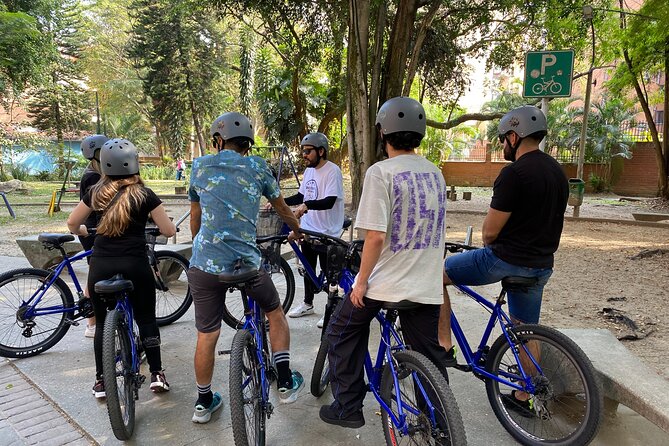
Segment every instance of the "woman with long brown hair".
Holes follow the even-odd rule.
[[[150,216],[163,235],[170,237],[176,233],[176,228],[167,215],[159,199],[153,191],[145,186],[139,175],[139,164],[137,150],[130,141],[123,139],[113,139],[105,143],[100,151],[102,178],[80,202],[68,218],[68,228],[73,234],[84,235],[89,233],[83,223],[93,211],[98,217],[97,231],[88,276],[88,284],[96,318],[99,324],[103,324],[108,310],[107,305],[94,290],[95,283],[121,273],[124,278],[133,282],[134,288],[129,295],[151,373],[151,391],[164,392],[170,390],[162,368],[160,348],[160,336],[155,317],[156,296],[153,276],[146,252],[145,226]],[[93,393],[98,399],[106,396],[102,374],[102,330],[96,330],[94,341],[96,368],[96,378]]]

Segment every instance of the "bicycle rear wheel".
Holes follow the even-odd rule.
[[[463,421],[456,401],[443,375],[425,356],[417,352],[404,350],[394,353],[399,389],[395,387],[393,376],[389,365],[384,366],[380,390],[381,397],[391,410],[395,417],[399,417],[396,392],[399,390],[404,407],[408,431],[406,434],[394,424],[387,411],[382,410],[382,423],[387,445],[394,446],[405,444],[438,445],[465,445],[467,441]]]
[[[229,380],[230,398],[230,406],[234,441],[236,446],[243,446],[252,445],[261,446],[265,444],[266,424],[266,414],[262,399],[262,386],[255,342],[252,334],[247,330],[238,330],[234,337],[232,344]]]
[[[156,282],[156,320],[159,326],[164,326],[173,323],[184,315],[189,308],[192,302],[192,298],[188,284],[187,273],[189,266],[189,261],[184,257],[176,252],[166,251],[155,251],[156,267],[160,273],[162,283]]]
[[[107,409],[113,432],[116,438],[120,440],[129,440],[133,434],[135,421],[135,373],[132,368],[132,356],[131,343],[128,333],[128,325],[125,314],[115,309],[108,313],[104,324],[103,339],[103,374],[105,386]]]
[[[539,354],[533,354],[543,373],[532,378],[536,391],[532,396],[533,405],[529,410],[513,403],[510,387],[494,380],[486,380],[486,390],[492,409],[502,425],[516,440],[525,445],[586,445],[595,437],[602,419],[602,398],[593,366],[581,349],[569,338],[556,330],[538,325],[519,325],[511,329],[513,348],[525,352],[524,346],[529,346]],[[486,370],[493,374],[503,376],[510,381],[521,384],[519,366],[505,337],[501,335],[493,344],[488,355]],[[522,362],[526,372],[535,368]]]
[[[293,300],[295,291],[295,281],[292,270],[284,258],[280,258],[280,264],[271,264],[265,263],[265,258],[261,265],[269,274],[277,290],[282,307],[285,313],[289,310]],[[225,323],[232,328],[237,329],[241,328],[244,323],[244,309],[240,291],[232,288],[226,292],[223,313],[222,317]]]
[[[9,271],[0,275],[0,356],[11,358],[18,358],[34,356],[43,352],[54,346],[66,334],[70,327],[67,321],[73,319],[74,311],[64,311],[51,314],[27,318],[24,313],[29,309],[25,303],[47,280],[49,272],[45,270],[28,268]],[[58,278],[45,293],[35,309],[42,309],[63,310],[74,306],[73,296],[69,288],[62,279]]]

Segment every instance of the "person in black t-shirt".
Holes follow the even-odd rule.
[[[106,142],[100,151],[102,178],[83,198],[70,215],[67,222],[69,230],[74,234],[85,236],[89,233],[84,223],[91,213],[95,213],[98,219],[97,231],[90,263],[87,286],[90,291],[95,315],[100,324],[104,324],[108,306],[94,290],[95,283],[110,278],[119,273],[126,279],[133,281],[134,289],[129,296],[151,374],[151,391],[164,392],[170,390],[162,368],[160,348],[160,335],[155,316],[156,295],[153,275],[146,252],[145,226],[150,216],[163,235],[170,237],[176,233],[175,225],[170,221],[160,200],[151,189],[147,188],[139,176],[139,164],[137,150],[132,143],[124,139],[114,139]],[[94,344],[96,367],[96,380],[92,391],[98,399],[106,396],[102,372],[102,330],[96,330]]]
[[[94,185],[98,182],[101,177],[101,173],[99,159],[100,150],[105,142],[110,139],[104,135],[91,135],[82,140],[80,148],[84,157],[90,161],[80,181],[80,201],[85,196]],[[84,333],[85,337],[93,338],[96,330],[96,320],[94,316],[87,319],[87,324]],[[78,236],[79,240],[84,250],[91,250],[94,244],[95,234],[87,236]],[[88,228],[97,228],[97,219],[94,213],[85,220],[84,225]],[[87,286],[84,290],[85,297],[90,297]],[[90,264],[90,256],[87,260]]]
[[[515,323],[537,323],[539,319],[543,289],[552,273],[555,252],[559,245],[568,195],[568,179],[556,160],[539,149],[539,144],[547,134],[546,116],[535,106],[524,106],[512,110],[502,117],[498,128],[499,140],[503,146],[505,159],[513,162],[502,169],[494,184],[492,200],[482,228],[483,248],[464,252],[446,259],[444,271],[444,303],[442,307],[439,330],[440,342],[455,362],[455,353],[452,344],[450,328],[450,301],[445,287],[450,284],[479,285],[495,283],[508,276],[537,277],[537,283],[525,291],[508,291],[507,296],[510,316]],[[515,390],[511,395],[505,395],[505,404],[510,401],[510,410],[532,405],[527,402],[529,395]]]

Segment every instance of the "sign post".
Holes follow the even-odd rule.
[[[561,50],[559,51],[541,51],[527,52],[525,59],[525,71],[524,80],[523,97],[534,97],[538,98],[551,97],[567,97],[571,96],[571,91],[574,62],[574,50]]]

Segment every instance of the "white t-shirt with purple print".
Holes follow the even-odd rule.
[[[428,304],[441,304],[443,300],[442,275],[445,231],[446,185],[441,171],[433,164],[421,156],[407,153],[374,164],[367,171],[355,225],[356,229],[381,231],[387,233],[380,257],[368,281],[367,297],[378,301],[396,302],[404,300]]]

